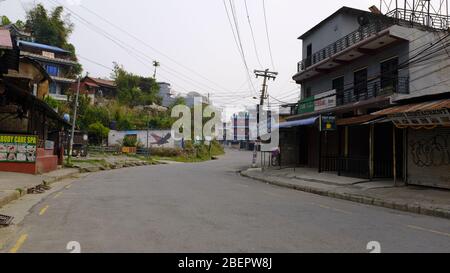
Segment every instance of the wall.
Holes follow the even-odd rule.
[[[450,189],[450,128],[439,127],[432,130],[417,130],[409,129],[408,134],[408,184],[431,186]]]
[[[147,145],[147,131],[143,130],[144,131],[117,131],[111,130],[108,137],[108,146],[113,146],[118,145],[119,142],[123,140],[126,135],[137,135],[141,143],[145,146]],[[179,147],[180,143],[176,141],[171,137],[166,144],[162,145],[154,144],[158,141],[151,135],[154,134],[159,136],[162,138],[172,132],[169,130],[150,130],[149,133],[149,143],[151,147],[159,147],[170,148]]]

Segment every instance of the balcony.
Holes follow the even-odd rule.
[[[349,88],[342,91],[341,92],[337,91],[336,100],[337,106],[342,106],[348,104],[366,100],[373,98],[384,96],[388,96],[394,94],[409,94],[409,77],[398,77],[396,78],[377,78],[366,83],[357,84]]]
[[[302,114],[328,112],[331,110],[342,110],[343,106],[348,106],[355,103],[370,100],[374,98],[385,97],[395,94],[409,94],[409,77],[397,77],[393,78],[385,77],[378,77],[366,82],[355,84],[353,86],[339,90],[333,90],[321,93],[313,97],[307,98],[299,102],[298,109],[298,113]]]
[[[394,24],[395,19],[386,17],[382,20],[378,20],[361,27],[356,30],[299,62],[298,65],[298,72],[293,78],[300,84],[305,80],[324,73],[327,73],[340,66],[345,65],[363,56],[370,55],[374,55],[385,48],[399,41],[404,41],[404,39],[395,35],[390,29]]]

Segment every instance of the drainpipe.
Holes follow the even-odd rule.
[[[397,171],[396,166],[397,168],[396,154],[397,156],[396,147],[396,128],[393,124],[393,167],[394,185],[396,188],[397,184]]]
[[[369,139],[369,178],[371,181],[374,177],[374,124],[371,124],[370,126]]]

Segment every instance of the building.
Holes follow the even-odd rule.
[[[73,57],[71,52],[51,45],[40,44],[35,42],[31,34],[19,29],[13,24],[10,25],[2,26],[1,29],[9,30],[12,36],[20,50],[20,55],[23,56],[28,57],[33,60],[38,62],[47,72],[50,76],[52,80],[49,87],[49,95],[55,99],[61,101],[67,101],[67,95],[69,94],[69,90],[71,86],[75,81],[72,71],[73,67],[77,65],[77,61]]]
[[[116,99],[117,95],[117,87],[114,81],[106,79],[97,78],[86,76],[80,82],[80,94],[87,95],[90,99],[91,104],[100,104],[106,100]],[[71,89],[76,91],[78,83],[73,82]]]
[[[414,132],[407,126],[395,126],[382,110],[396,105],[405,100],[422,100],[433,95],[443,99],[449,98],[450,59],[447,52],[449,43],[448,16],[440,14],[425,13],[398,8],[382,15],[377,9],[372,8],[372,12],[343,7],[299,37],[303,42],[303,59],[298,64],[298,72],[292,77],[301,87],[301,100],[298,105],[296,115],[287,118],[287,122],[280,124],[281,160],[283,165],[303,166],[316,169],[320,172],[336,172],[341,175],[360,177],[371,179],[386,179],[401,180],[410,184],[419,184],[413,176],[422,171],[409,162],[414,159],[411,142],[419,131]],[[434,169],[434,178],[428,178],[436,185],[446,184],[450,189],[449,159],[438,161],[446,166]],[[434,135],[448,135],[449,131],[441,123]],[[448,114],[445,102],[427,110],[443,111]],[[429,155],[433,156],[448,153],[448,141],[447,144],[439,146],[439,153]]]
[[[198,104],[200,102],[204,104],[210,104],[210,102],[209,97],[199,94],[201,93],[195,92],[189,92],[184,98],[187,106],[191,108]]]
[[[176,99],[175,92],[173,91],[170,83],[162,82],[160,82],[158,83],[159,87],[159,95],[162,99],[162,104],[160,104],[164,107],[169,107],[174,103]]]
[[[48,88],[52,81],[51,77],[39,63],[30,57],[19,56],[19,49],[14,38],[10,36],[9,30],[1,29],[0,34],[0,162],[0,171],[19,172],[32,174],[43,173],[57,169],[58,164],[62,163],[65,138],[64,130],[71,126],[42,100],[49,93]]]

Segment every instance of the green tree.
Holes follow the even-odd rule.
[[[6,16],[2,15],[4,16],[0,16],[0,23],[2,26],[11,24],[11,23],[10,19]]]
[[[88,132],[91,138],[95,144],[103,144],[103,140],[107,138],[110,130],[102,124],[100,122],[96,122],[94,123],[89,125],[88,128]]]
[[[27,11],[26,17],[26,21],[23,29],[33,34],[36,42],[56,46],[67,50],[71,52],[73,60],[77,60],[74,46],[68,42],[68,40],[74,29],[74,25],[70,20],[70,16],[64,16],[64,8],[61,6],[55,7],[51,12],[47,11],[42,4],[38,4],[34,8]],[[79,75],[82,71],[82,67],[79,65],[74,66],[70,74],[75,75]]]

